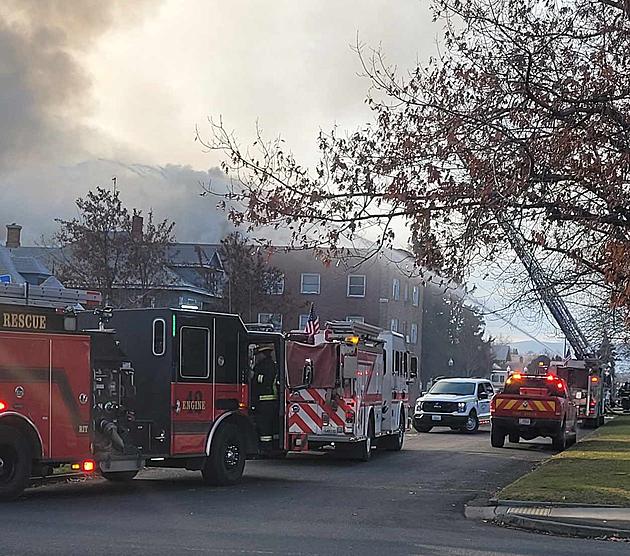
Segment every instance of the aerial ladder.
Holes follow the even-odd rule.
[[[571,394],[578,407],[579,415],[585,425],[599,426],[604,423],[605,401],[605,379],[600,362],[594,349],[584,334],[551,280],[541,265],[528,248],[522,234],[512,222],[499,218],[499,223],[512,247],[524,266],[541,300],[554,318],[574,352],[575,358],[567,358],[561,363],[555,365],[555,372],[567,380]]]

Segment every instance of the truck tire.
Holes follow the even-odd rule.
[[[101,471],[102,476],[109,481],[114,482],[128,482],[134,479],[138,473],[138,470],[133,470],[131,471],[119,471],[109,472]]]
[[[206,457],[202,470],[202,476],[206,484],[219,486],[237,484],[241,479],[245,464],[245,442],[237,426],[232,424],[227,424],[220,427],[216,433],[212,443],[210,455]]]
[[[491,429],[491,443],[492,447],[499,448],[503,448],[505,441],[505,434],[502,430],[497,427],[493,426]]]
[[[371,458],[371,454],[374,443],[374,429],[373,420],[370,418],[368,426],[368,431],[366,439],[358,443],[359,444],[355,447],[356,451],[356,459],[363,462],[368,462]]]
[[[561,451],[565,450],[567,446],[567,441],[566,424],[567,423],[563,422],[561,429],[557,434],[552,437],[552,446],[554,450]]]
[[[464,432],[468,434],[472,434],[477,432],[479,428],[479,420],[477,416],[476,412],[474,409],[470,411],[465,424],[461,429],[463,433]]]
[[[398,429],[393,433],[379,439],[378,447],[390,451],[400,451],[402,448],[404,443],[405,425],[405,421],[404,412],[401,412]]]
[[[20,496],[24,490],[29,485],[32,469],[32,452],[31,447],[24,435],[12,427],[0,426],[0,501],[5,501],[12,500]]]

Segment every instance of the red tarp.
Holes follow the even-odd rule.
[[[303,372],[306,359],[310,359],[313,363],[313,378],[310,386],[314,388],[333,388],[335,385],[338,363],[337,351],[338,347],[336,344],[326,343],[315,345],[306,344],[292,341],[287,342],[287,362],[289,387],[293,388],[303,384]]]

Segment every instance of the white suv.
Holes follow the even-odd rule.
[[[435,426],[446,426],[452,429],[470,433],[476,432],[481,424],[489,422],[490,418],[490,402],[495,393],[492,384],[488,379],[469,378],[448,378],[437,381],[428,392],[417,399],[413,419],[413,426],[419,432],[428,432]]]

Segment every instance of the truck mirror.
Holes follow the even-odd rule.
[[[411,360],[410,376],[413,380],[417,377],[418,373],[418,361],[417,357],[413,356],[412,355]]]
[[[304,386],[308,387],[311,385],[313,378],[313,364],[311,359],[306,359],[305,364],[303,370],[303,382]]]
[[[488,393],[486,392],[480,392],[478,396],[479,399],[482,400],[487,400],[488,398]]]

